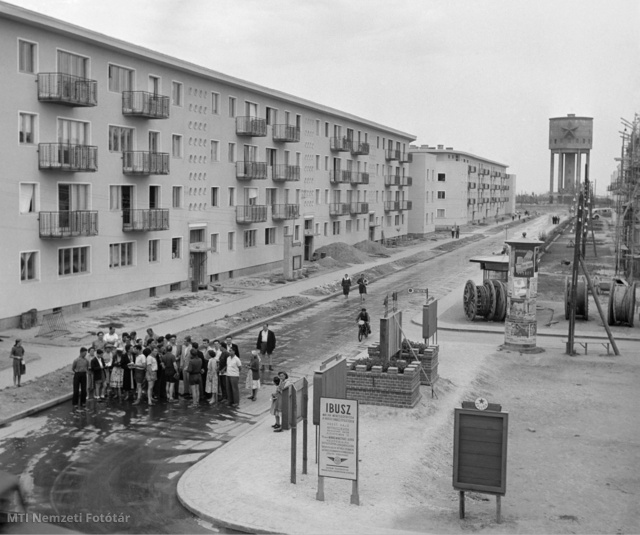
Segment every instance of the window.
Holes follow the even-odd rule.
[[[266,205],[268,206],[272,206],[276,204],[277,204],[277,188],[266,188]]]
[[[219,104],[220,96],[218,93],[212,92],[211,95],[211,107],[212,113],[218,115],[219,113]]]
[[[275,244],[276,234],[276,230],[275,226],[270,228],[265,228],[265,245],[273,245]]]
[[[325,122],[325,131],[324,136],[328,138],[329,136],[329,123],[327,122]]]
[[[320,205],[321,203],[321,191],[320,189],[316,189],[315,192],[315,203],[316,205]]]
[[[445,199],[445,191],[438,191],[437,194],[437,198],[440,199]]]
[[[36,203],[37,199],[36,195],[37,191],[37,183],[21,183],[19,191],[19,214],[35,213],[37,210],[37,205]]]
[[[446,174],[444,173],[438,173],[437,178],[438,181],[446,181]]]
[[[323,232],[324,236],[328,236],[328,222],[324,222],[324,227]]]
[[[175,158],[182,158],[183,151],[182,146],[182,136],[174,134],[172,137],[172,156]]]
[[[351,220],[347,220],[345,223],[345,229],[346,233],[351,233],[352,227],[352,222]]]
[[[159,247],[159,240],[155,239],[156,240],[149,240],[149,262],[158,262],[159,258],[159,253],[158,255]]]
[[[320,170],[320,155],[316,155],[315,158],[315,168],[316,170]]]
[[[219,162],[219,142],[216,140],[211,140],[210,143],[210,156],[211,162]]]
[[[328,189],[325,189],[325,195],[324,204],[329,204],[330,198],[330,194]]]
[[[160,208],[160,186],[155,185],[151,185],[149,188],[149,209],[155,209]]]
[[[177,259],[181,258],[182,242],[182,238],[172,238],[172,259]]]
[[[217,234],[211,234],[210,238],[210,242],[211,252],[216,254],[219,250],[219,234],[215,233]]]
[[[173,186],[172,191],[172,208],[181,208],[182,206],[182,187],[180,186]]]
[[[234,143],[229,143],[228,146],[228,161],[232,163],[235,163],[236,159],[236,144]]]
[[[24,252],[20,253],[21,269],[21,281],[24,282],[38,280],[38,251],[32,251],[30,252]]]
[[[255,230],[248,230],[244,231],[244,247],[247,248],[255,247],[257,244],[257,230],[253,229]]]
[[[318,119],[316,119],[315,131],[315,135],[318,136],[320,136],[321,126],[321,121]]]
[[[228,232],[228,249],[229,251],[233,251],[235,247],[234,248],[235,238],[235,232]]]
[[[235,197],[235,187],[229,187],[228,190],[228,206],[235,206],[236,202]]]
[[[229,117],[233,118],[236,117],[236,98],[234,97],[229,97],[228,105],[228,109]]]
[[[179,82],[173,81],[172,84],[172,93],[171,97],[172,105],[179,107],[183,107],[183,84]]]
[[[220,206],[219,205],[219,188],[217,187],[212,187],[211,190],[211,206],[216,207]]]
[[[277,124],[277,109],[269,107],[266,107],[266,124],[268,125],[272,125]]]
[[[18,64],[19,72],[34,74],[36,71],[36,44],[19,39],[18,43],[19,53]]]
[[[132,208],[133,192],[133,186],[110,186],[109,210],[123,210]]]
[[[58,260],[58,274],[61,276],[70,275],[74,275],[82,273],[87,273],[89,270],[89,247],[86,246],[82,247],[72,247],[59,249]]]
[[[299,241],[300,239],[300,225],[295,225],[294,228],[294,239],[295,241]]]
[[[35,144],[35,135],[36,115],[28,113],[19,113],[19,144]]]
[[[400,225],[400,219],[399,215],[395,215],[394,218],[394,223],[396,226]]]
[[[438,218],[444,218],[445,216],[445,209],[437,209],[436,216]]]
[[[134,130],[131,128],[116,126],[109,126],[109,152],[116,152],[131,151],[133,148],[133,136]]]
[[[134,70],[114,65],[109,65],[108,69],[109,85],[108,84],[109,91],[116,92],[131,91],[133,86],[133,76]]]
[[[133,265],[133,242],[127,242],[125,243],[109,244],[109,267],[113,268],[129,266]]]
[[[333,235],[339,235],[340,233],[340,222],[333,222],[332,227]]]

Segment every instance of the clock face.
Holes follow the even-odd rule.
[[[479,410],[485,410],[488,406],[488,401],[484,398],[480,397],[475,400],[475,407]]]

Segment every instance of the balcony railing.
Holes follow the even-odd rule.
[[[169,163],[170,159],[168,153],[160,153],[141,151],[123,151],[123,173],[130,175],[169,175]]]
[[[40,238],[70,238],[80,236],[93,236],[98,235],[98,211],[82,211],[39,212],[39,232]]]
[[[169,209],[126,209],[122,211],[123,223],[123,231],[157,231],[169,229]]]
[[[300,181],[300,166],[284,164],[278,164],[272,167],[272,179],[279,182],[282,181]]]
[[[413,160],[413,154],[411,153],[401,152],[399,158],[399,162],[402,163],[411,163]]]
[[[238,161],[236,164],[236,178],[242,180],[263,179],[267,179],[267,166],[266,162],[242,161]]]
[[[122,96],[122,114],[128,116],[134,116],[151,118],[156,119],[167,119],[170,115],[170,101],[168,96],[159,95],[154,93],[142,91],[123,91]]]
[[[343,152],[347,152],[351,151],[352,143],[352,139],[345,137],[332,137],[330,140],[330,149],[333,151]]]
[[[351,178],[352,172],[345,170],[339,170],[335,171],[330,171],[330,181],[332,184],[351,183]]]
[[[369,184],[369,173],[359,172],[352,172],[351,175],[351,179],[350,181],[352,185]]]
[[[250,223],[267,222],[267,205],[240,205],[236,207],[236,222],[245,224]]]
[[[359,214],[365,214],[369,212],[369,203],[361,202],[356,202],[354,203],[350,203],[350,214],[354,215]]]
[[[385,186],[399,186],[401,177],[398,175],[385,175]]]
[[[398,201],[385,201],[384,204],[384,211],[386,212],[393,211],[397,211],[399,210],[400,202]]]
[[[412,208],[412,201],[402,200],[404,201],[399,201],[399,210],[411,210]]]
[[[83,78],[69,74],[59,73],[40,73],[37,75],[38,95],[38,100],[45,102],[52,102],[70,106],[85,107],[97,106],[97,81]]]
[[[410,176],[402,176],[400,177],[399,186],[412,186],[412,177]]]
[[[330,216],[338,216],[345,215],[349,214],[350,205],[347,203],[331,203],[329,206],[329,210]]]
[[[272,139],[275,141],[286,142],[290,142],[294,143],[300,141],[300,128],[293,125],[281,124],[275,124],[272,128]]]
[[[236,134],[239,136],[266,137],[267,133],[267,128],[266,119],[250,116],[245,116],[243,117],[236,117]]]
[[[370,147],[369,143],[365,142],[356,141],[352,141],[351,153],[354,155],[368,155],[370,152]]]
[[[396,150],[388,149],[385,152],[385,159],[388,160],[399,160],[400,158],[400,151]]]
[[[286,220],[295,219],[299,217],[300,213],[300,209],[299,204],[277,204],[272,206],[272,220]]]
[[[98,148],[95,146],[60,143],[40,143],[38,151],[39,153],[39,169],[44,170],[57,170],[75,172],[93,172],[97,171],[97,162]]]

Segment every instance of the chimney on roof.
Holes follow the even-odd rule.
[[[437,145],[437,149],[439,150],[443,150],[444,149],[444,145]]]
[[[569,114],[566,116],[571,117],[575,117],[575,114]]]

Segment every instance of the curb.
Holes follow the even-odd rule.
[[[49,408],[63,403],[72,399],[73,394],[70,393],[48,401],[32,407],[21,412],[17,413],[10,417],[0,421],[0,428],[16,420],[24,418],[32,415]]]

